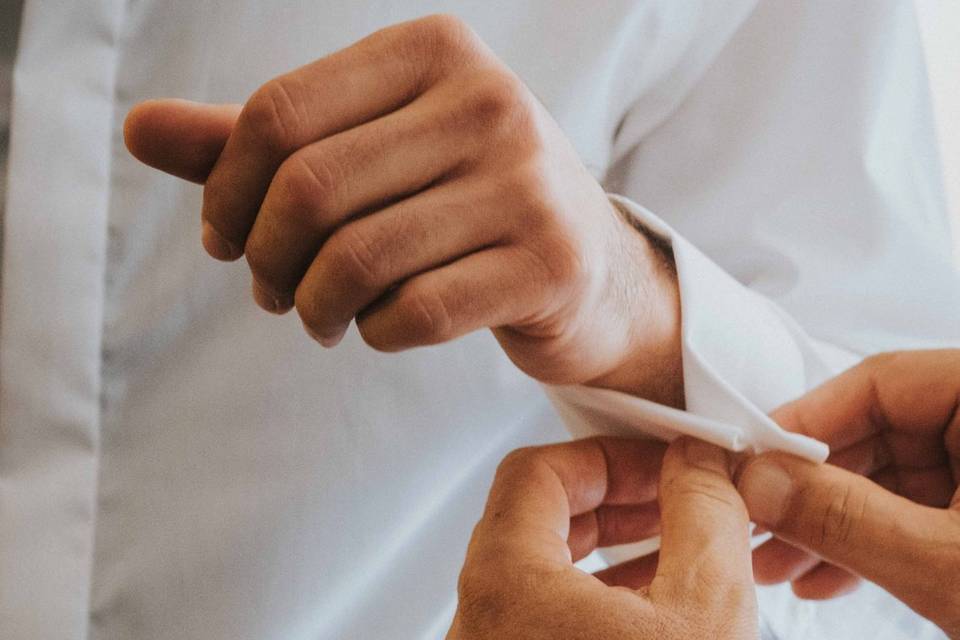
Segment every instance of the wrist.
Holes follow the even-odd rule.
[[[626,273],[634,273],[635,277],[610,279],[615,306],[621,309],[627,346],[618,362],[608,372],[587,382],[588,386],[612,389],[678,408],[684,407],[681,335],[681,313],[679,288],[672,250],[670,244],[614,205],[620,215],[624,233],[620,234],[621,269]]]

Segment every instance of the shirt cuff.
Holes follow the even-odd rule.
[[[547,391],[570,430],[577,436],[604,434],[635,435],[639,433],[666,440],[689,434],[735,451],[784,451],[818,462],[827,458],[828,447],[819,441],[783,430],[765,414],[781,404],[797,397],[856,361],[856,357],[813,340],[777,305],[738,282],[656,216],[626,198],[611,195],[611,200],[643,227],[671,245],[676,267],[681,303],[681,343],[686,411],[680,411],[620,392],[581,386],[547,386]]]

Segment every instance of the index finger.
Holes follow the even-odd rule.
[[[505,556],[519,554],[526,558],[537,558],[564,563],[572,562],[567,542],[570,518],[605,505],[635,504],[655,500],[660,466],[666,445],[655,441],[608,438],[592,438],[558,445],[518,450],[507,457],[498,469],[483,517],[476,528],[472,548],[481,548]]]
[[[772,417],[785,428],[825,441],[837,452],[881,433],[895,446],[889,447],[896,463],[917,467],[943,464],[945,449],[956,459],[960,454],[960,432],[957,409],[960,392],[960,350],[929,350],[883,354],[872,357],[825,383],[799,399],[785,405],[773,412]]]
[[[300,147],[370,121],[408,104],[434,83],[462,47],[457,43],[472,37],[468,29],[455,19],[444,16],[433,16],[381,30],[347,48],[271,80],[254,93],[242,110],[236,126],[205,185],[202,212],[206,250],[215,258],[231,260],[239,257],[271,180],[283,160]],[[332,178],[319,176],[318,185]]]

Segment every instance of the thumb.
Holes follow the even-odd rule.
[[[954,573],[960,568],[957,540],[960,536],[960,519],[957,513],[923,506],[887,491],[867,478],[830,465],[818,465],[784,454],[764,454],[745,462],[739,471],[738,488],[754,521],[789,542],[813,552],[827,560],[875,582],[927,617],[935,618],[936,614],[956,606],[956,602],[939,602],[944,598],[956,599],[952,589],[940,589],[943,585],[955,583]],[[937,580],[938,574],[949,581]]]
[[[671,445],[664,459],[660,480],[661,542],[657,575],[650,588],[650,597],[656,600],[659,594],[654,591],[657,584],[665,590],[664,597],[676,602],[687,602],[705,611],[713,604],[727,608],[725,616],[730,617],[730,607],[736,603],[738,612],[748,611],[755,607],[755,600],[748,531],[748,517],[745,507],[732,482],[732,466],[729,454],[716,446],[689,438],[680,438]]]
[[[135,106],[126,117],[124,125],[125,144],[132,155],[145,164],[183,179],[198,183],[203,183],[216,162],[231,132],[242,107],[238,105],[228,104],[220,105],[199,103],[176,99],[147,100]]]

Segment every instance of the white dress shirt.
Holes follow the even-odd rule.
[[[134,102],[159,95],[238,103],[268,78],[344,46],[381,26],[439,10],[461,15],[532,88],[566,131],[591,171],[637,216],[672,240],[682,296],[685,393],[690,412],[734,424],[747,424],[873,350],[960,343],[958,279],[949,257],[949,237],[921,52],[911,3],[904,0],[782,0],[446,1],[244,0],[222,3],[185,0],[26,0],[16,64],[0,303],[0,639],[430,639],[442,637],[455,605],[454,580],[497,461],[514,446],[561,439],[566,432],[539,386],[517,372],[487,333],[397,355],[376,354],[352,330],[340,348],[324,352],[305,336],[296,317],[273,318],[252,305],[245,265],[214,263],[199,246],[200,189],[138,165],[122,147],[121,122]],[[835,604],[801,603],[779,587],[760,593],[768,634],[782,638],[919,638],[934,631],[876,588]],[[592,391],[553,389],[550,393],[576,433],[631,429],[644,419],[582,401]]]

